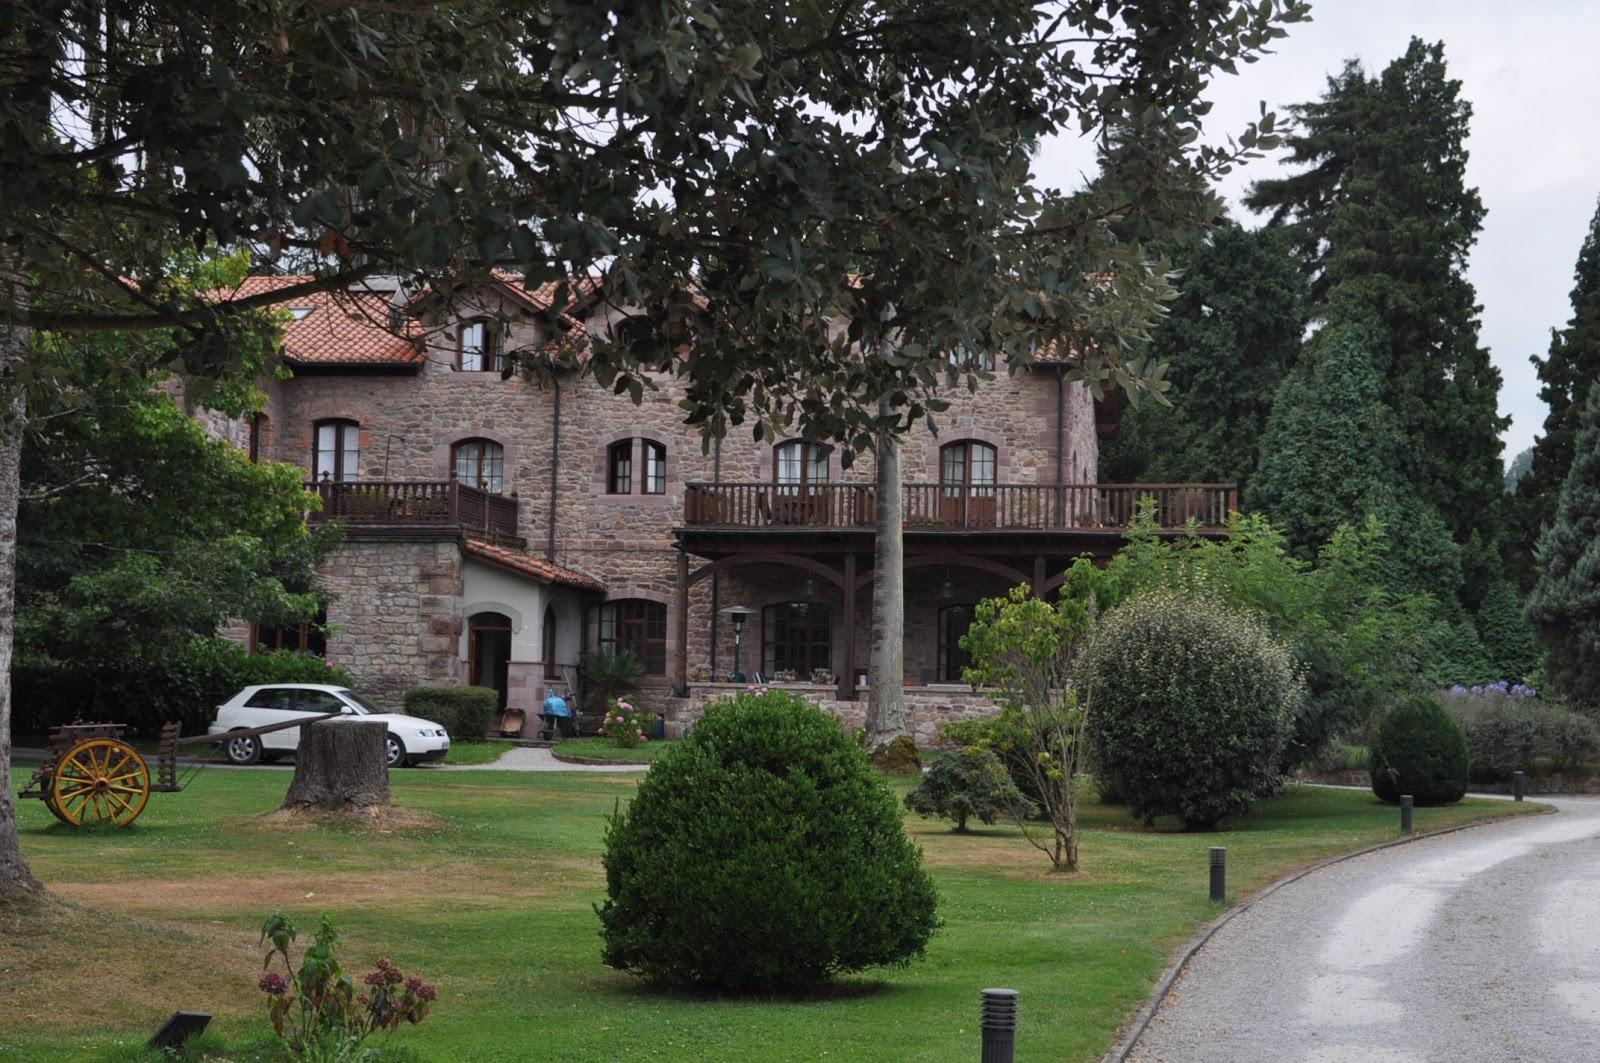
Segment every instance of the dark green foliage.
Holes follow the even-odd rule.
[[[593,711],[608,711],[619,696],[638,689],[640,680],[645,674],[645,665],[630,649],[617,652],[586,651],[579,660],[588,707]]]
[[[1562,488],[1554,522],[1541,537],[1534,553],[1538,576],[1526,606],[1528,620],[1533,623],[1544,654],[1546,685],[1577,709],[1591,715],[1600,714],[1600,379],[1591,386],[1575,440],[1574,456]]]
[[[1544,703],[1521,687],[1505,687],[1498,685],[1471,689],[1453,688],[1443,696],[1448,713],[1464,728],[1472,781],[1493,782],[1509,780],[1513,771],[1523,770],[1532,775],[1539,767],[1537,760],[1547,760],[1554,771],[1579,771],[1600,753],[1600,724],[1560,706]]]
[[[954,832],[966,832],[968,818],[976,818],[986,824],[993,824],[999,816],[1031,817],[1037,810],[1020,792],[997,755],[989,749],[966,748],[942,753],[935,757],[919,785],[907,794],[904,801],[906,807],[922,816],[937,816],[954,821]]]
[[[1149,822],[1162,815],[1177,815],[1189,829],[1212,829],[1224,818],[1241,814],[1281,785],[1280,764],[1301,690],[1290,656],[1260,622],[1207,601],[1161,593],[1136,596],[1102,618],[1075,672],[1081,696],[1088,706],[1088,732],[1097,771],[1125,801],[1131,813]]]
[[[1446,72],[1442,46],[1413,39],[1406,52],[1373,78],[1352,61],[1329,84],[1322,100],[1291,108],[1299,123],[1286,140],[1292,160],[1305,168],[1290,177],[1257,182],[1246,202],[1252,209],[1270,211],[1274,223],[1289,225],[1305,256],[1315,318],[1370,326],[1369,351],[1403,445],[1395,455],[1400,481],[1437,509],[1456,542],[1496,543],[1503,489],[1499,434],[1506,423],[1496,411],[1500,376],[1478,339],[1478,306],[1465,267],[1485,214],[1480,197],[1465,185],[1466,137],[1472,110]],[[1468,555],[1469,601],[1476,601],[1495,562],[1487,548]]]
[[[1516,497],[1520,551],[1531,576],[1531,552],[1542,531],[1555,521],[1561,489],[1574,458],[1577,438],[1588,390],[1600,377],[1600,203],[1598,203],[1576,263],[1570,299],[1572,313],[1565,328],[1554,332],[1545,358],[1532,357],[1541,382],[1540,397],[1549,407],[1542,434],[1534,443],[1530,472],[1517,484]]]
[[[954,721],[941,727],[940,739],[964,748],[979,747],[993,751],[998,757],[1019,794],[1030,804],[1039,805],[1043,797],[1036,774],[1030,765],[1037,763],[1041,751],[1035,733],[1027,724],[1020,709],[1008,708],[995,715],[982,718]]]
[[[246,686],[275,683],[318,683],[352,686],[349,675],[319,658],[283,651],[252,654],[233,641],[204,635],[144,653],[135,648],[111,660],[69,666],[38,663],[18,665],[14,670],[17,730],[42,732],[73,719],[114,721],[128,724],[137,736],[157,737],[164,722],[179,721],[185,734],[201,733],[214,718],[216,707]]]
[[[408,714],[439,723],[454,740],[474,740],[484,738],[493,723],[498,705],[498,692],[491,687],[469,686],[428,686],[409,688],[403,695],[404,710]]]
[[[896,800],[837,721],[796,695],[774,690],[714,702],[690,735],[657,760],[630,804],[611,819],[605,837],[607,901],[599,907],[605,964],[668,984],[748,991],[812,988],[836,975],[875,966],[904,964],[921,954],[936,925],[934,891],[918,851],[904,835]]]
[[[1410,794],[1418,806],[1455,803],[1464,795],[1469,775],[1468,747],[1462,727],[1449,715],[1435,695],[1416,694],[1405,697],[1380,713],[1370,727],[1369,750],[1372,791],[1383,801],[1397,804],[1402,795]]]
[[[1101,443],[1101,479],[1108,482],[1235,482],[1244,491],[1260,460],[1259,445],[1278,387],[1298,358],[1305,324],[1300,263],[1284,230],[1274,228],[1248,229],[1226,220],[1200,238],[1171,248],[1171,265],[1178,274],[1177,294],[1152,336],[1149,356],[1166,362],[1173,387],[1170,407],[1149,401],[1123,410],[1117,439]]]
[[[1509,578],[1500,578],[1491,583],[1477,617],[1479,633],[1495,680],[1517,683],[1535,681],[1539,667],[1539,654],[1534,639],[1533,630],[1525,618],[1521,598],[1514,583]]]

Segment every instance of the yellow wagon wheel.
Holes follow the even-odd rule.
[[[69,748],[56,764],[46,802],[52,813],[64,822],[74,826],[103,822],[124,826],[134,821],[142,811],[150,794],[150,772],[142,756],[128,744],[117,739],[95,738],[81,741]]]

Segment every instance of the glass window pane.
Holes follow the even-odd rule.
[[[337,449],[337,426],[330,424],[318,425],[315,461],[315,478],[320,480],[325,478],[332,479],[336,473]]]
[[[615,494],[626,494],[631,492],[632,440],[626,440],[613,444],[608,451],[608,492]]]
[[[996,481],[996,450],[987,444],[974,443],[970,445],[971,482],[975,485],[993,486]]]
[[[483,367],[483,359],[485,324],[481,322],[473,322],[463,326],[461,332],[460,368],[465,371],[480,371]]]
[[[665,448],[663,444],[647,441],[644,444],[644,465],[642,485],[642,492],[648,494],[664,494],[666,489]]]

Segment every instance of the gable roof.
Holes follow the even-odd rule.
[[[351,366],[420,368],[427,360],[421,349],[422,330],[419,323],[405,315],[398,335],[388,327],[392,303],[392,292],[359,287],[354,289],[319,292],[297,298],[279,307],[294,312],[296,317],[283,325],[283,357],[288,364],[306,366]],[[304,276],[249,276],[223,297],[245,297],[313,280]]]
[[[583,573],[556,564],[523,551],[469,537],[463,540],[463,550],[469,557],[512,572],[548,583],[567,586],[586,591],[604,593],[605,585],[600,581]]]

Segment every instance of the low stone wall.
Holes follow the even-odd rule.
[[[989,717],[1000,711],[998,706],[970,688],[952,685],[944,687],[908,687],[904,693],[914,739],[919,748],[934,749],[947,747],[940,737],[941,726],[952,721]],[[690,684],[688,696],[683,698],[643,694],[637,699],[641,706],[665,714],[667,738],[681,738],[704,713],[706,702],[744,692],[748,687],[740,684]],[[835,686],[803,683],[782,683],[768,686],[800,695],[837,718],[851,731],[864,726],[867,704],[866,690],[855,700],[840,700]]]

